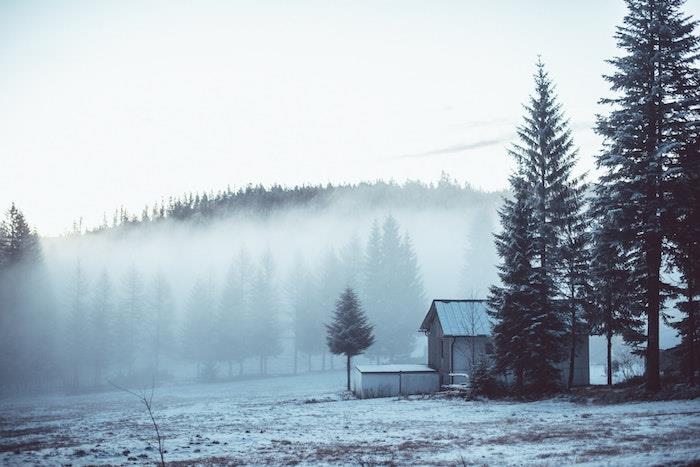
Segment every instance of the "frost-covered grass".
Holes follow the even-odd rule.
[[[620,464],[637,465],[700,462],[700,400],[634,403],[600,406],[575,404],[557,399],[530,403],[465,401],[457,399],[433,398],[346,400],[342,391],[344,374],[340,372],[203,385],[166,386],[156,390],[154,412],[165,434],[166,460],[186,464],[246,464],[282,463],[369,464],[373,463],[418,464]],[[157,447],[147,415],[134,397],[121,392],[79,396],[50,396],[0,401],[0,464],[140,464],[157,461]]]

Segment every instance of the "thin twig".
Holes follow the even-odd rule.
[[[145,388],[141,393],[141,394],[118,385],[110,380],[110,384],[116,388],[132,395],[139,399],[145,406],[155,430],[158,443],[158,449],[160,457],[160,466],[165,467],[164,454],[164,443],[160,433],[159,427],[154,417],[152,410],[152,403],[155,387],[155,379],[153,380],[149,397],[146,397]]]

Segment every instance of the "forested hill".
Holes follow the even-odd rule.
[[[289,187],[274,185],[267,187],[260,185],[249,185],[243,188],[221,190],[217,192],[191,193],[162,200],[144,208],[139,214],[132,213],[123,208],[116,209],[110,218],[105,214],[102,225],[87,231],[94,232],[115,228],[157,222],[163,219],[188,220],[198,223],[226,217],[241,213],[259,216],[266,216],[277,211],[293,208],[309,208],[315,210],[336,209],[340,212],[371,208],[449,209],[462,207],[469,208],[484,207],[488,209],[494,208],[501,200],[505,192],[487,192],[475,189],[467,184],[460,184],[445,175],[436,183],[425,183],[418,181],[409,181],[402,183],[380,181],[335,185],[308,185]],[[84,231],[80,221],[73,225],[73,232]]]

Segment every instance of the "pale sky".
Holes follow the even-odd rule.
[[[612,36],[624,13],[623,0],[563,1],[559,0],[445,1],[214,1],[0,1],[0,209],[15,201],[43,235],[62,234],[81,215],[91,227],[120,205],[139,213],[145,204],[188,191],[215,190],[255,183],[286,185],[383,179],[436,181],[443,169],[458,180],[489,190],[505,188],[512,163],[505,154],[530,91],[537,54],[541,54],[555,83],[581,153],[580,171],[591,170],[601,142],[590,129],[600,108],[596,102],[609,91],[601,76],[608,68],[603,61],[617,53]],[[700,19],[700,0],[689,0],[684,9]]]

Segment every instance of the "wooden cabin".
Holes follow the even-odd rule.
[[[428,366],[439,372],[441,385],[468,382],[469,377],[483,359],[489,360],[493,359],[492,322],[487,312],[486,300],[437,300],[433,300],[420,328],[421,332],[425,333],[428,339]],[[588,335],[581,334],[577,343],[577,353],[574,364],[574,385],[586,385],[590,383]],[[562,371],[562,383],[566,384],[568,377],[568,360],[564,360],[559,366]]]

